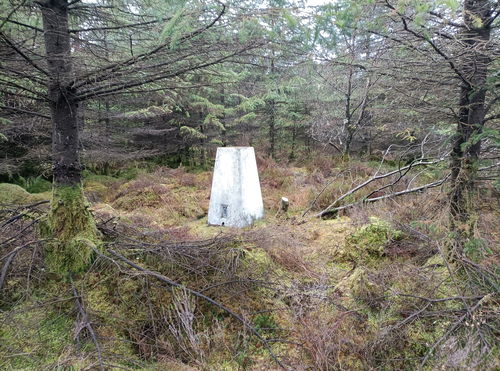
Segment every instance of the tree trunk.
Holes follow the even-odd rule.
[[[67,0],[48,0],[42,7],[44,34],[48,68],[50,79],[48,90],[50,101],[51,114],[53,125],[53,135],[52,140],[54,185],[75,185],[80,183],[81,167],[78,154],[78,121],[77,117],[78,103],[73,99],[74,93],[68,84],[71,78],[72,66],[70,51],[70,36],[68,26],[68,17]]]
[[[276,121],[275,112],[275,103],[274,99],[268,101],[269,124],[269,139],[270,143],[269,148],[269,153],[268,153],[271,158],[275,159],[275,147],[276,129],[275,125]]]
[[[52,137],[53,173],[53,192],[50,215],[46,224],[42,228],[42,234],[53,238],[53,242],[47,244],[45,251],[46,262],[49,269],[62,274],[66,274],[83,270],[90,261],[98,236],[94,220],[86,202],[81,185],[81,167],[79,155],[78,103],[74,97],[74,92],[70,85],[72,74],[72,68],[70,38],[68,23],[68,0],[47,0],[40,4],[42,13],[46,54],[50,80],[48,90],[53,128]]]
[[[298,127],[294,126],[292,128],[292,133],[291,150],[289,156],[289,160],[290,162],[294,160],[296,156],[295,157],[295,152],[297,137],[297,128]]]
[[[269,114],[269,139],[270,143],[268,155],[275,160],[275,154],[276,132],[276,102],[274,98],[273,98],[266,101],[268,114]],[[269,70],[272,81],[275,79],[276,72],[275,61],[275,52],[273,48],[271,48],[271,53],[270,68]]]
[[[479,156],[481,148],[481,141],[479,137],[483,129],[485,114],[485,105],[487,68],[490,61],[486,53],[487,44],[490,38],[491,6],[488,0],[465,0],[464,5],[464,22],[466,31],[462,35],[462,41],[466,47],[462,59],[462,82],[459,103],[459,117],[451,157],[451,177],[450,208],[451,226],[457,237],[457,241],[462,241],[457,245],[460,250],[455,252],[461,254],[463,240],[471,237],[473,223],[475,219],[472,198],[475,191],[475,182],[477,174]]]

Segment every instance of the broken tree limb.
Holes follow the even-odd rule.
[[[5,245],[6,245],[15,241],[20,238],[25,231],[37,223],[42,219],[42,216],[39,217],[35,219],[21,230],[15,235],[5,240],[0,242],[0,246]]]
[[[29,214],[24,212],[22,212],[18,214],[5,221],[0,227],[2,228],[17,221],[18,220],[29,216]],[[49,201],[41,201],[32,204],[21,206],[11,211],[14,212],[17,210],[27,210],[34,209],[38,206],[44,204],[49,203]]]
[[[195,290],[188,288],[177,282],[171,280],[157,272],[149,270],[138,265],[112,249],[107,249],[108,252],[131,267],[146,274],[154,277],[160,281],[165,283],[171,286],[185,289],[189,293],[208,302],[213,305],[221,309],[243,324],[252,334],[258,338],[269,353],[272,358],[281,368],[285,370],[287,369],[274,353],[267,340],[262,337],[257,330],[252,326],[242,317],[221,303]],[[104,255],[104,257],[109,258]]]
[[[319,213],[315,214],[316,217],[335,211],[334,206],[338,204],[341,200],[355,193],[366,186],[373,182],[377,180],[386,178],[396,174],[407,173],[413,168],[420,166],[431,165],[439,163],[443,161],[448,157],[446,155],[436,160],[430,161],[425,161],[421,158],[419,161],[410,163],[410,164],[392,171],[382,174],[378,175],[378,170],[372,177],[360,184],[350,190],[339,197],[326,208]],[[397,183],[402,177],[401,175],[396,181]],[[321,193],[327,188],[325,187]]]
[[[496,167],[500,167],[500,162],[496,162],[498,163],[495,163],[491,165],[483,167],[478,169],[478,171],[484,171],[492,169]]]
[[[385,185],[373,191],[364,198],[368,198],[367,199],[374,194],[375,194],[385,189],[392,187],[398,183],[411,169],[411,167],[410,167],[403,172],[400,172],[398,177],[391,183]]]
[[[4,282],[8,272],[9,267],[15,257],[17,252],[14,254],[10,254],[2,267],[0,274],[0,291],[2,290]]]
[[[37,240],[29,242],[14,249],[0,258],[0,261],[2,261],[8,258],[13,255],[16,255],[21,249],[25,248],[34,244],[41,243],[47,240],[45,239],[39,239],[41,240]]]
[[[356,202],[345,205],[339,207],[331,208],[327,208],[319,213],[315,214],[316,217],[321,217],[327,214],[350,208],[358,205],[366,203],[370,203],[385,199],[393,198],[399,196],[424,190],[440,186],[447,181],[451,174],[447,174],[446,177],[438,181],[426,184],[421,186],[408,189],[401,191],[372,198],[365,198]]]
[[[34,244],[40,243],[44,241],[45,240],[35,240],[37,241],[32,241],[25,244],[14,249],[0,258],[0,261],[5,261],[0,272],[0,291],[1,291],[5,282],[10,265],[17,255],[19,251]]]
[[[427,351],[418,369],[420,371],[422,370],[429,358],[433,353],[437,346],[447,339],[449,335],[453,332],[466,320],[467,316],[472,316],[475,311],[479,308],[484,301],[485,298],[491,295],[490,293],[481,299],[471,308],[463,315],[450,327],[448,329],[443,336],[440,337]]]

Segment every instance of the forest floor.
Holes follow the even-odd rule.
[[[499,218],[495,190],[482,189],[481,214],[476,227],[477,241],[467,254],[479,269],[456,273],[444,257],[448,238],[445,193],[440,189],[354,208],[327,221],[313,216],[341,195],[371,175],[378,164],[360,161],[340,162],[321,160],[299,167],[279,165],[270,160],[258,159],[266,217],[244,230],[206,225],[212,172],[160,167],[148,172],[132,169],[111,176],[86,173],[83,187],[106,241],[101,254],[89,271],[71,281],[50,279],[50,273],[44,271],[40,249],[22,249],[9,271],[0,305],[0,369],[117,368],[160,370],[261,370],[280,369],[272,354],[290,370],[364,369],[439,369],[495,369],[498,352],[494,339],[498,310],[498,297],[494,296],[498,265]],[[50,197],[50,193],[31,194],[14,185],[0,184],[2,204],[28,204]],[[278,212],[281,196],[290,199],[290,210],[285,214]],[[158,275],[179,284],[179,288],[158,279]],[[36,239],[36,228],[21,240]],[[6,232],[14,234],[24,227],[19,225]],[[210,302],[190,290],[215,300]],[[7,245],[6,254],[17,246]],[[375,184],[362,192],[377,189]],[[327,183],[328,187],[317,197]]]

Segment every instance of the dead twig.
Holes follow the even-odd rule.
[[[0,272],[0,291],[2,290],[4,283],[8,273],[8,270],[12,262],[15,258],[19,252],[21,250],[31,245],[43,242],[45,240],[38,240],[36,241],[32,241],[25,244],[14,249],[10,252],[5,255],[1,258],[0,257],[0,261],[5,261]]]
[[[334,208],[328,208],[315,215],[317,217],[321,217],[327,214],[350,208],[358,205],[366,203],[370,203],[403,195],[417,192],[437,187],[441,185],[447,181],[451,174],[447,174],[444,178],[438,181],[426,184],[421,186],[408,189],[401,191],[372,198],[365,198],[361,200],[349,204]]]
[[[389,177],[398,174],[400,175],[398,179],[393,184],[397,183],[402,177],[412,169],[418,166],[424,166],[437,164],[445,160],[447,156],[445,156],[433,161],[426,161],[422,159],[418,161],[392,171],[378,175],[378,170],[375,175],[370,178],[339,197],[326,208],[314,216],[316,217],[320,217],[326,214],[351,207],[361,202],[373,202],[385,198],[393,197],[399,195],[417,191],[428,188],[436,182],[430,184],[425,186],[419,187],[404,191],[395,193],[374,198],[366,198],[358,202],[334,208],[334,206],[339,204],[339,202],[375,181]],[[435,186],[442,184],[441,182]],[[387,188],[385,186],[381,189]],[[374,193],[372,192],[368,197]]]
[[[155,278],[162,282],[166,283],[170,286],[184,289],[188,293],[206,301],[227,313],[240,322],[261,342],[269,353],[272,359],[283,369],[287,369],[274,353],[267,340],[260,335],[257,329],[252,326],[241,316],[225,306],[221,303],[199,292],[186,287],[179,283],[171,280],[157,272],[151,271],[138,265],[117,252],[113,250],[109,249],[108,252],[131,267]]]
[[[19,238],[26,230],[34,225],[39,222],[42,217],[41,215],[40,217],[39,217],[35,219],[21,230],[18,233],[11,237],[5,240],[0,242],[0,246],[5,245],[11,243]]]
[[[472,315],[473,312],[478,309],[483,302],[486,297],[491,295],[487,295],[480,300],[464,314],[446,331],[444,335],[439,338],[429,349],[423,359],[419,367],[419,371],[422,370],[429,358],[432,354],[438,345],[442,343],[450,334],[456,330],[467,317],[467,316]]]
[[[438,298],[440,299],[433,298],[429,298],[416,295],[407,294],[403,293],[394,293],[394,295],[419,299],[426,301],[430,303],[435,303],[449,301],[453,301],[457,300],[461,301],[466,300],[479,300],[485,297],[487,295],[480,295],[467,297],[463,296],[459,296],[444,298]]]
[[[72,291],[75,298],[75,302],[76,308],[78,312],[77,320],[78,322],[76,331],[75,338],[79,338],[82,330],[85,329],[87,330],[96,348],[97,353],[98,357],[99,369],[103,371],[105,370],[105,364],[102,355],[102,351],[95,332],[93,328],[87,312],[86,311],[82,299],[77,290],[72,280]]]

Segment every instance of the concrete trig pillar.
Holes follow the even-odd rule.
[[[208,216],[208,224],[213,225],[219,225],[235,227],[244,227],[252,224],[254,220],[261,219],[264,215],[264,210],[255,155],[253,147],[219,147],[217,151],[213,176]]]

